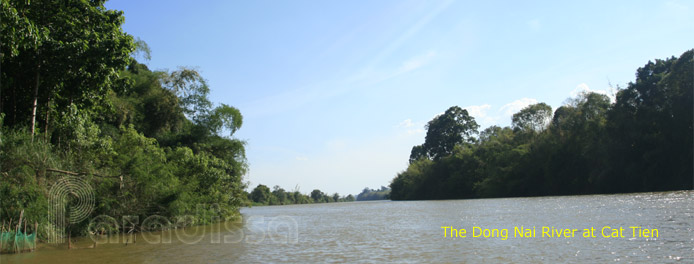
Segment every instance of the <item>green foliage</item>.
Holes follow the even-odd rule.
[[[104,95],[117,79],[119,70],[130,62],[129,55],[134,48],[133,39],[121,30],[124,19],[121,12],[106,9],[103,5],[103,1],[55,1],[45,0],[23,1],[2,1],[3,27],[3,38],[2,53],[10,55],[2,58],[2,86],[1,108],[8,118],[6,124],[13,126],[18,125],[33,124],[34,119],[39,123],[44,123],[44,129],[52,127],[49,115],[63,112],[74,103],[81,109],[103,113],[105,104]],[[33,100],[38,100],[37,117],[33,117]],[[5,31],[9,37],[6,43]]]
[[[512,126],[515,130],[534,133],[538,133],[542,131],[546,128],[550,121],[552,116],[552,110],[550,106],[544,103],[537,103],[526,107],[519,112],[513,115],[512,120]]]
[[[370,189],[367,187],[362,190],[362,192],[357,195],[356,200],[359,201],[377,200],[381,200],[388,199],[390,193],[390,189],[382,185],[380,189]]]
[[[220,106],[213,109],[211,113],[205,117],[204,121],[205,125],[208,129],[216,134],[220,134],[223,128],[229,131],[229,136],[233,136],[233,135],[242,125],[242,116],[240,112],[237,108],[232,107],[225,104],[221,104]]]
[[[470,138],[475,129],[473,120],[454,107],[429,123],[425,144],[413,147],[408,168],[392,180],[390,198],[396,200],[524,196],[653,191],[692,189],[693,162],[692,141],[694,119],[692,115],[694,50],[689,50],[679,57],[650,62],[637,70],[637,80],[618,92],[616,101],[613,105],[605,94],[583,93],[557,109],[552,116],[550,107],[543,103],[531,105],[512,116],[513,129],[493,126],[483,130],[475,141]],[[450,118],[449,112],[459,113],[460,118]],[[451,120],[466,120],[457,123]]]
[[[260,184],[250,193],[250,196],[251,200],[257,203],[265,204],[269,202],[270,200],[270,190],[267,186]]]
[[[200,75],[198,71],[192,68],[179,67],[179,69],[163,76],[162,80],[163,86],[172,91],[177,97],[181,98],[180,102],[185,114],[195,122],[200,122],[207,114],[208,116],[212,104],[207,97],[209,93],[209,88],[205,79]]]
[[[451,154],[455,146],[463,142],[471,142],[479,126],[468,113],[468,111],[457,106],[453,106],[448,109],[442,114],[436,117],[427,124],[427,132],[424,144],[421,146],[414,146],[409,160],[416,160],[422,158],[428,158],[436,160]]]
[[[310,194],[310,196],[313,200],[315,202],[321,202],[325,199],[322,198],[326,195],[323,192],[317,189],[314,189]]]
[[[672,58],[650,62],[643,67],[638,69],[635,82],[631,82],[626,89],[619,91],[614,109],[608,113],[608,122],[607,131],[611,139],[611,148],[607,150],[611,158],[613,174],[625,176],[629,175],[627,188],[634,188],[638,186],[649,186],[648,190],[669,190],[691,185],[692,165],[692,113],[694,50],[689,50],[677,58]],[[614,181],[624,180],[624,178],[619,178]]]
[[[147,61],[151,60],[151,50],[148,44],[143,40],[142,41],[139,37],[134,40],[135,48],[132,54],[134,58],[141,57],[145,60]]]
[[[3,132],[3,140],[0,150],[0,196],[2,207],[0,207],[0,218],[7,224],[12,215],[15,223],[22,210],[24,210],[24,217],[32,224],[37,221],[42,227],[47,224],[48,201],[45,194],[47,182],[46,168],[62,165],[61,161],[55,152],[53,146],[40,141],[32,141],[30,135],[25,131],[5,130]],[[45,234],[43,233],[38,237],[45,238]]]
[[[2,92],[0,98],[0,214],[1,220],[17,219],[22,209],[26,218],[40,223],[39,239],[46,239],[45,230],[55,230],[55,223],[47,222],[48,189],[67,175],[83,179],[94,189],[95,207],[89,218],[104,214],[119,220],[125,216],[138,216],[141,220],[153,215],[168,217],[173,223],[177,217],[191,216],[200,224],[238,217],[238,209],[246,198],[242,176],[246,173],[245,142],[231,137],[242,126],[242,115],[236,108],[226,105],[215,106],[208,98],[209,88],[200,74],[193,69],[183,68],[173,72],[154,72],[131,58],[136,51],[148,59],[150,51],[146,43],[123,32],[121,26],[124,20],[121,12],[105,9],[103,1],[59,1],[37,0],[27,1],[3,0],[0,7],[1,33]],[[88,220],[68,226],[68,231],[74,235],[86,235]],[[43,137],[36,137],[34,131],[42,132]]]
[[[272,192],[270,190],[266,185],[258,184],[248,195],[249,203],[252,205],[280,205],[297,204],[320,203],[343,202],[350,202],[355,200],[353,195],[349,195],[344,197],[335,192],[333,195],[328,195],[317,189],[313,190],[310,195],[302,194],[297,190],[290,193],[278,186],[274,186]]]
[[[0,21],[3,21],[0,25],[0,36],[2,36],[2,44],[3,48],[1,53],[5,56],[13,57],[18,55],[20,50],[33,48],[37,46],[40,41],[44,40],[47,36],[45,31],[40,32],[35,24],[27,17],[18,12],[16,3],[13,1],[4,1],[0,1]]]

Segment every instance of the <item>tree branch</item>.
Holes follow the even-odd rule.
[[[78,172],[74,172],[62,170],[58,169],[46,168],[46,171],[53,172],[55,172],[65,174],[76,176],[83,175],[92,175],[97,177],[106,178],[121,178],[121,176],[105,176],[92,173]]]

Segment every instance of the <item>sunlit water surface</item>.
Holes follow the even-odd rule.
[[[95,248],[86,248],[93,244],[88,238],[79,239],[76,244],[80,249],[66,250],[64,245],[42,245],[36,252],[0,256],[1,263],[230,263],[283,262],[307,263],[326,262],[365,262],[369,263],[400,262],[420,263],[431,262],[545,263],[568,262],[598,263],[615,261],[628,262],[665,262],[694,263],[694,191],[675,192],[555,197],[399,202],[384,201],[257,207],[241,209],[245,219],[240,222],[167,232],[140,234],[135,243],[124,244],[124,237],[112,238],[112,243],[100,244]],[[542,238],[541,226],[561,228],[580,229],[573,238]],[[472,237],[472,226],[491,229],[509,229],[508,238],[494,237]],[[659,238],[633,238],[630,225],[659,230]],[[624,238],[603,238],[600,231],[605,225],[615,228],[624,227]],[[515,226],[536,227],[535,238],[512,237]],[[442,226],[468,229],[467,237],[445,238]],[[582,229],[596,227],[595,238],[582,238]]]

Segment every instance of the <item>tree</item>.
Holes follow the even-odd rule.
[[[461,108],[457,106],[453,106],[448,109],[441,115],[437,116],[426,125],[427,132],[422,150],[416,150],[413,147],[413,153],[417,153],[426,152],[429,158],[436,160],[451,154],[456,145],[465,142],[470,142],[474,141],[473,135],[477,134],[477,130],[479,126],[475,121],[473,117],[468,114],[467,110]]]
[[[323,198],[325,195],[323,192],[317,189],[315,189],[311,192],[310,196],[316,203],[323,202]]]
[[[132,54],[134,58],[142,57],[142,59],[146,61],[150,61],[151,59],[151,50],[148,44],[143,40],[138,37],[134,40],[135,49]]]
[[[251,200],[257,203],[263,204],[267,204],[269,202],[270,198],[271,195],[270,190],[267,186],[260,184],[250,193],[251,197]]]
[[[17,10],[14,3],[9,1],[0,1],[0,21],[3,21],[0,25],[0,67],[7,57],[11,58],[19,55],[20,50],[32,49],[38,46],[39,42],[46,38],[46,31],[39,31],[37,26],[25,16]],[[3,113],[2,86],[2,82],[3,74],[0,68],[0,113]]]
[[[221,104],[221,105],[215,108],[207,115],[203,119],[204,126],[205,126],[212,132],[216,134],[220,134],[223,129],[229,130],[229,136],[233,136],[233,135],[242,125],[243,120],[240,111],[236,108],[225,104]]]
[[[561,133],[563,131],[569,130],[575,125],[571,123],[573,121],[571,117],[577,109],[575,107],[567,106],[561,106],[555,110],[551,123],[551,127],[553,128],[555,132]]]
[[[668,59],[651,61],[637,70],[635,81],[628,84],[627,88],[619,91],[615,105],[608,115],[608,132],[612,139],[609,150],[614,178],[621,182],[628,182],[627,187],[647,191],[657,191],[668,190],[682,186],[692,186],[692,125],[694,121],[692,117],[692,93],[694,86],[692,76],[694,64],[694,50],[689,50],[677,58],[673,57]]]
[[[3,9],[11,3],[11,10],[15,11],[21,23],[17,23],[21,32],[35,28],[38,37],[29,36],[10,42],[11,47],[7,47],[14,56],[3,58],[2,64],[6,65],[12,70],[3,72],[9,84],[2,98],[3,105],[12,104],[12,111],[7,112],[9,124],[15,124],[27,119],[33,136],[39,116],[39,105],[44,104],[43,115],[46,130],[48,130],[49,112],[63,113],[71,104],[77,104],[80,108],[101,111],[106,92],[118,77],[118,69],[128,64],[134,46],[132,37],[122,31],[121,26],[124,21],[122,12],[105,9],[103,1],[60,1],[36,0],[34,1],[3,1]],[[30,41],[35,45],[25,45]],[[30,108],[20,108],[28,104]]]
[[[422,143],[421,145],[417,145],[412,148],[410,156],[409,161],[410,164],[417,160],[424,158],[427,158],[427,151]]]
[[[361,201],[376,200],[380,200],[387,199],[389,194],[390,194],[390,189],[384,186],[381,186],[381,188],[377,190],[371,189],[367,187],[365,187],[362,191],[362,192],[357,195],[356,200]]]
[[[208,99],[209,89],[207,82],[196,69],[187,67],[179,67],[179,69],[163,76],[162,82],[165,87],[175,93],[180,99],[182,108],[184,109],[184,113],[195,123],[202,123],[204,118],[209,115],[212,104]]]
[[[548,105],[544,103],[538,103],[536,104],[530,105],[524,108],[519,112],[513,115],[512,120],[512,126],[515,130],[529,132],[538,133],[544,130],[547,126],[551,120],[552,116],[552,108]]]
[[[479,139],[480,143],[488,142],[499,136],[499,134],[505,129],[495,125],[489,127],[485,129],[481,132],[480,133]]]
[[[281,204],[288,204],[288,197],[287,193],[284,189],[277,185],[276,184],[273,188],[272,195],[277,198],[278,203]]]

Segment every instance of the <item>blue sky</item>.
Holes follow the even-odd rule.
[[[179,66],[196,66],[210,83],[212,101],[237,106],[244,116],[244,125],[234,136],[248,141],[246,149],[250,170],[245,179],[253,186],[260,183],[292,190],[297,186],[305,193],[317,188],[327,193],[356,194],[364,187],[376,188],[388,184],[395,175],[406,168],[411,146],[424,142],[425,122],[454,105],[466,108],[483,128],[493,125],[509,125],[511,115],[531,103],[544,102],[556,108],[579,91],[588,90],[611,94],[617,86],[624,86],[634,78],[635,70],[650,60],[678,55],[694,47],[694,3],[690,1],[578,1],[574,3],[515,1],[320,1],[276,0],[242,1],[112,1],[105,6],[126,12],[125,31],[146,41],[152,49],[152,59],[147,64],[153,69],[174,69]]]

